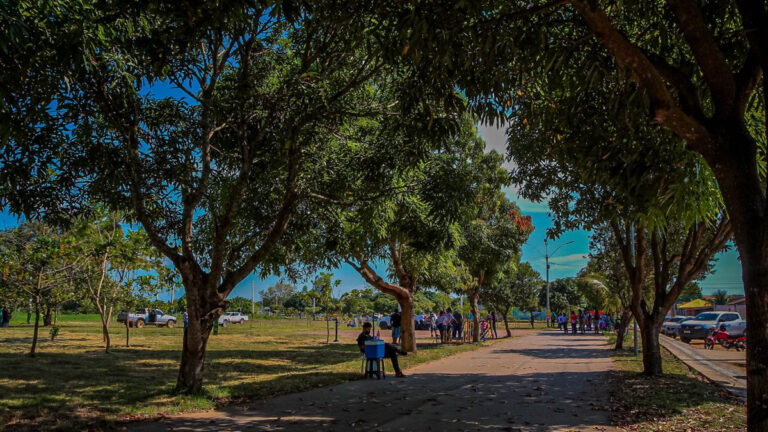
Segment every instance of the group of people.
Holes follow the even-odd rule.
[[[435,338],[439,336],[441,343],[445,343],[451,340],[462,340],[464,318],[459,310],[452,311],[451,307],[444,310],[440,310],[437,315],[433,312],[429,312],[428,316],[430,331],[430,335]],[[466,319],[471,319],[471,314]]]
[[[439,311],[437,315],[433,312],[429,312],[428,316],[430,331],[430,335],[435,338],[440,338],[441,343],[446,343],[452,340],[458,341],[462,340],[464,329],[464,317],[459,310],[452,310],[450,307]],[[498,338],[497,327],[497,321],[495,311],[490,311],[485,320],[481,321],[481,337],[484,341],[487,338]],[[471,324],[474,319],[473,313],[469,312],[466,317],[466,322]]]
[[[562,314],[557,315],[558,328],[568,335],[570,325],[572,335],[579,333],[584,334],[588,331],[592,331],[598,335],[602,331],[611,331],[615,324],[615,320],[611,314],[601,314],[600,310],[590,311],[583,311],[579,310],[578,313],[571,311],[570,315]]]

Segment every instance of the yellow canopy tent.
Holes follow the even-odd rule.
[[[691,301],[681,304],[676,307],[679,309],[698,309],[712,307],[712,303],[709,302],[703,299],[696,299]]]

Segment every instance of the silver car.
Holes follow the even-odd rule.
[[[729,322],[723,324],[726,328],[726,332],[732,337],[740,337],[746,334],[746,320],[740,319],[742,320],[738,320]]]
[[[692,319],[692,317],[676,316],[667,321],[662,324],[661,333],[666,335],[670,337],[677,338],[681,323]]]

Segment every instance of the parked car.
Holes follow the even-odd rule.
[[[414,316],[414,326],[416,330],[428,330],[429,326],[427,318],[427,315],[422,314]],[[379,319],[378,324],[380,329],[385,330],[391,329],[391,320],[390,316],[383,316]]]
[[[712,311],[708,312],[703,312],[699,314],[693,319],[685,322],[680,325],[679,334],[681,341],[688,343],[694,339],[698,339],[705,340],[709,335],[711,331],[721,324],[725,323],[727,324],[737,320],[741,320],[741,316],[737,312],[717,311]]]
[[[175,326],[177,322],[177,318],[175,316],[166,314],[161,310],[157,309],[151,310],[148,308],[144,308],[143,310],[139,310],[135,313],[129,313],[126,311],[121,311],[118,315],[117,321],[120,323],[125,323],[127,318],[129,326],[134,326],[139,329],[144,327],[146,325],[165,326],[171,328]]]
[[[219,325],[225,327],[230,324],[236,323],[243,324],[249,320],[248,316],[240,312],[227,312],[220,316],[218,320]]]
[[[739,320],[733,321],[725,323],[726,331],[731,338],[737,338],[746,335],[746,320],[741,319]]]
[[[677,337],[680,329],[681,324],[686,321],[693,319],[693,317],[677,316],[671,318],[667,320],[662,324],[661,333],[673,338]]]
[[[379,319],[378,324],[380,329],[382,330],[386,330],[391,329],[391,320],[390,316],[386,315],[388,316],[383,316]]]

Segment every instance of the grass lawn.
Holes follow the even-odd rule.
[[[31,341],[32,328],[20,314],[15,314],[13,327],[0,329],[0,430],[4,426],[17,430],[97,428],[118,420],[205,409],[240,400],[263,398],[339,383],[360,377],[360,357],[354,341],[360,330],[340,328],[339,343],[326,344],[326,322],[295,319],[261,319],[249,323],[222,328],[209,340],[205,378],[205,394],[198,396],[172,396],[180,358],[183,331],[180,325],[174,329],[149,327],[131,331],[131,348],[124,348],[125,329],[116,323],[111,328],[113,353],[104,353],[98,318],[91,316],[63,316],[59,318],[60,332],[55,341],[50,341],[48,328],[41,327],[38,357],[27,357]],[[456,353],[476,349],[476,345],[421,346],[417,355],[410,355],[400,360],[403,368]],[[331,327],[331,341],[335,338]]]
[[[642,356],[634,356],[633,349],[614,353],[613,357],[617,366],[612,375],[611,382],[614,420],[617,425],[629,431],[746,431],[746,406],[721,387],[708,381],[702,376],[689,368],[666,350],[662,348],[663,371],[664,375],[660,377],[647,377],[642,375]],[[625,340],[625,347],[633,348],[632,338]],[[616,334],[609,336],[609,344],[614,345]]]

